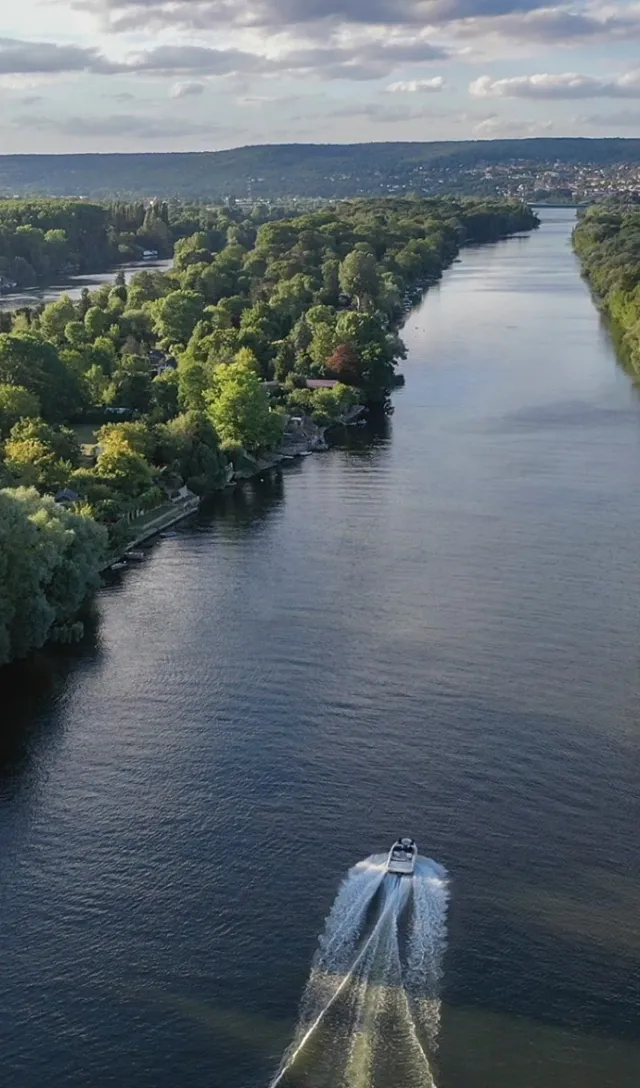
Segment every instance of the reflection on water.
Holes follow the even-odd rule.
[[[173,264],[172,258],[167,260],[131,262],[104,272],[72,276],[60,283],[26,289],[0,295],[0,311],[12,311],[20,308],[31,307],[54,301],[63,295],[67,295],[73,299],[79,299],[84,289],[95,290],[105,283],[112,284],[117,272],[122,272],[127,280],[136,272],[143,270],[167,271]]]
[[[572,213],[558,210],[533,237],[468,252],[407,322],[406,383],[382,429],[353,428],[336,437],[337,447],[224,497],[98,597],[99,624],[84,646],[58,650],[13,675],[0,790],[0,915],[3,927],[0,1035],[6,1079],[21,1088],[114,1085],[124,1088],[266,1085],[292,1036],[315,945],[342,874],[356,857],[383,850],[403,831],[446,866],[452,880],[436,1083],[441,1088],[636,1088],[640,994],[638,817],[640,710],[638,543],[640,539],[640,408],[581,279],[569,245]]]

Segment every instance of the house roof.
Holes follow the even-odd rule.
[[[59,490],[55,495],[55,501],[70,501],[75,502],[80,498],[79,494],[70,488],[65,488]]]
[[[306,379],[306,388],[311,389],[325,389],[323,388],[332,389],[338,384],[338,381],[333,379]]]

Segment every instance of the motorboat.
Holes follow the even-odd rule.
[[[387,872],[399,875],[412,875],[414,871],[418,853],[418,849],[415,840],[408,837],[404,837],[396,840],[389,853],[387,861]]]

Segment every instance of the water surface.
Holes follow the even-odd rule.
[[[13,292],[0,294],[0,311],[12,311],[20,308],[37,306],[42,303],[46,304],[55,301],[63,295],[67,295],[72,299],[79,299],[84,289],[95,290],[106,283],[113,284],[117,272],[123,272],[127,281],[136,272],[143,270],[167,271],[173,265],[173,258],[163,260],[130,262],[106,271],[89,274],[70,276],[61,282],[33,288],[23,289]]]
[[[406,387],[395,397],[395,415],[373,435],[355,428],[339,447],[221,501],[209,517],[158,545],[149,561],[112,584],[97,599],[94,625],[85,645],[5,676],[0,801],[1,1050],[5,1083],[23,1088],[99,1085],[138,1088],[265,1086],[290,1038],[313,950],[341,878],[350,865],[407,832],[450,871],[452,884],[437,1084],[449,1088],[636,1088],[640,1058],[640,867],[636,832],[640,816],[640,405],[579,276],[569,245],[572,211],[547,211],[535,235],[467,252],[407,323]]]

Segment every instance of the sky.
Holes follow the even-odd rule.
[[[640,3],[536,0],[2,0],[0,7],[0,153],[209,150],[264,143],[507,138],[533,136],[640,136]]]

